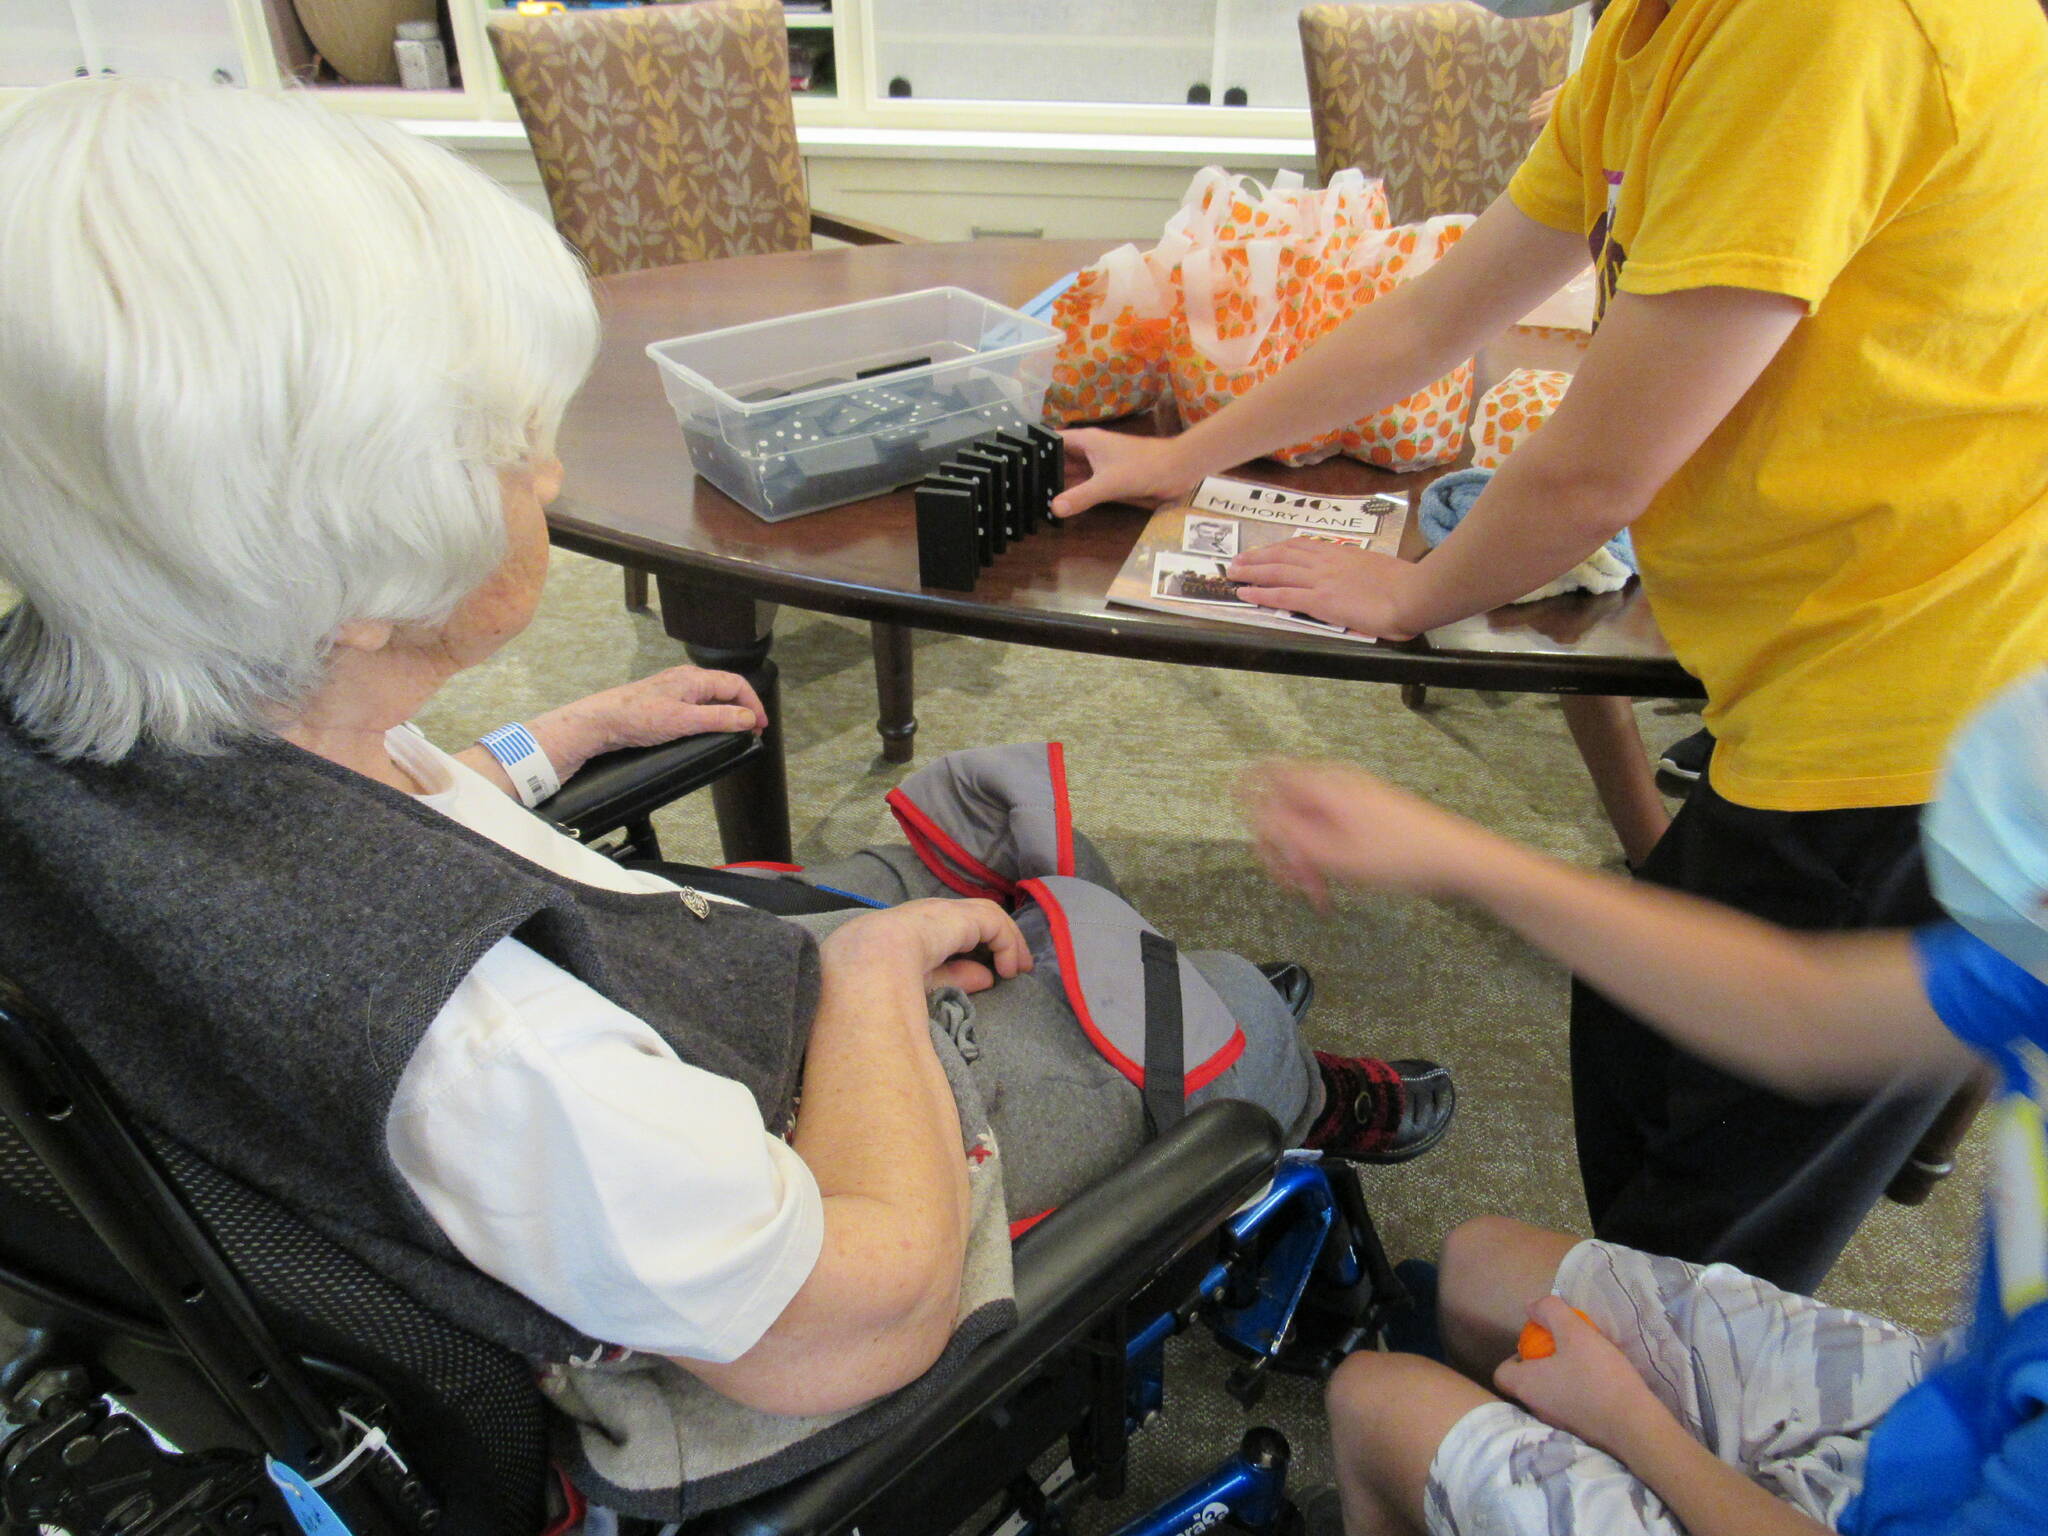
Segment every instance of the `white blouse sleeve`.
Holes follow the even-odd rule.
[[[750,1093],[737,1083],[686,1065],[649,1026],[515,939],[505,939],[486,953],[440,1011],[403,1073],[387,1122],[387,1146],[397,1169],[457,1249],[472,1263],[589,1336],[635,1349],[722,1362],[750,1349],[787,1306],[815,1265],[823,1237],[822,1200],[811,1173],[791,1148],[767,1132]]]

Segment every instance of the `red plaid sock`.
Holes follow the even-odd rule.
[[[1306,1147],[1342,1156],[1367,1157],[1384,1153],[1398,1129],[1405,1107],[1406,1091],[1399,1075],[1387,1061],[1370,1057],[1342,1057],[1317,1050],[1315,1054],[1325,1088],[1325,1106],[1303,1142]]]

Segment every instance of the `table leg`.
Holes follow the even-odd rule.
[[[876,622],[871,624],[871,643],[876,675],[879,709],[877,729],[882,741],[882,756],[887,763],[905,763],[912,759],[917,721],[914,714],[914,664],[911,628],[899,624]]]
[[[692,585],[664,576],[657,580],[664,631],[683,643],[692,662],[702,667],[739,673],[755,688],[771,722],[762,737],[764,752],[711,787],[726,860],[791,861],[792,847],[777,666],[770,656],[774,607],[709,586]]]
[[[1634,867],[1645,861],[1670,824],[1670,814],[1656,785],[1650,755],[1641,738],[1630,698],[1602,695],[1560,695],[1560,701],[1567,726],[1628,863]]]

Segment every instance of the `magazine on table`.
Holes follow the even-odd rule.
[[[1387,495],[1336,497],[1211,476],[1186,503],[1163,506],[1155,511],[1107,593],[1111,604],[1292,632],[1348,635],[1350,631],[1307,615],[1260,607],[1237,596],[1241,584],[1228,578],[1229,562],[1240,553],[1301,535],[1397,554],[1407,514],[1406,499]]]

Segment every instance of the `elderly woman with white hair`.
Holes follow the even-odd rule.
[[[85,81],[39,92],[0,115],[0,571],[22,595],[0,627],[0,968],[54,1009],[136,1113],[213,1165],[262,1189],[441,1314],[543,1362],[555,1400],[595,1432],[571,1462],[590,1492],[629,1512],[668,1519],[791,1475],[859,1438],[864,1403],[923,1381],[1006,1318],[1005,1193],[1080,1188],[1143,1136],[1138,1092],[1093,1050],[1061,993],[1018,976],[1033,960],[1016,922],[992,901],[947,898],[907,853],[870,851],[827,881],[889,905],[786,919],[609,862],[531,817],[500,760],[480,747],[449,757],[405,725],[428,697],[518,633],[534,613],[548,559],[543,507],[561,484],[552,436],[594,353],[599,323],[583,272],[547,225],[456,159],[391,127],[239,92]],[[1239,1031],[1238,1055],[1202,1092],[1256,1100],[1313,1145],[1383,1161],[1414,1155],[1441,1134],[1452,1104],[1440,1068],[1310,1056],[1270,979],[1234,955],[1188,955]],[[529,719],[544,779],[618,747],[766,724],[744,681],[683,666]]]

